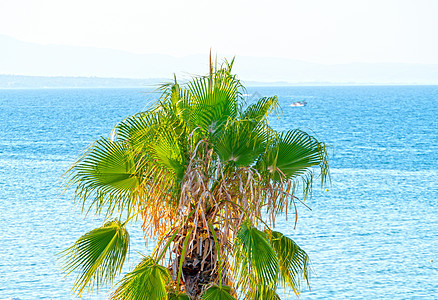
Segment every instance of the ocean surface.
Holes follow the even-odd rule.
[[[283,109],[282,115],[271,119],[272,126],[280,130],[299,128],[311,132],[329,145],[332,183],[327,192],[315,185],[313,197],[306,202],[312,210],[300,206],[297,229],[293,225],[293,218],[280,218],[276,228],[291,237],[310,254],[312,269],[311,290],[305,288],[299,299],[438,299],[438,86],[350,86],[346,87],[256,87],[248,89],[248,102],[259,96],[278,95]],[[101,225],[100,217],[80,215],[80,208],[74,206],[70,193],[61,194],[60,178],[78,155],[100,136],[108,136],[113,126],[122,119],[146,108],[157,95],[146,89],[41,89],[37,90],[0,90],[0,298],[33,299],[75,299],[70,294],[73,278],[65,276],[61,273],[57,254],[69,246],[85,232]],[[135,251],[147,253],[152,245],[145,247],[140,227],[130,228],[132,254],[124,271],[133,267],[140,257]],[[106,299],[109,287],[96,294],[90,294],[82,299]],[[290,103],[304,100],[309,104],[305,107],[289,107]],[[293,294],[284,294],[281,299],[297,299]]]

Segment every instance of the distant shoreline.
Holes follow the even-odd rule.
[[[249,88],[266,87],[278,88],[287,87],[398,87],[396,86],[405,87],[429,87],[438,86],[438,84],[373,84],[337,84],[301,84],[279,85],[246,85],[245,87]],[[128,89],[145,89],[149,91],[152,91],[158,88],[158,84],[157,86],[64,86],[42,87],[4,87],[0,86],[0,90],[45,90],[68,89]]]
[[[169,78],[114,78],[110,77],[60,76],[36,76],[20,75],[0,74],[0,89],[77,89],[94,88],[98,89],[107,88],[130,88],[153,89],[158,88],[162,83],[172,82],[173,80]],[[314,87],[333,86],[433,86],[438,85],[438,83],[410,82],[387,82],[383,83],[369,82],[339,82],[317,81],[290,82],[284,81],[275,81],[269,82],[261,81],[241,80],[245,87],[303,87],[310,86]]]

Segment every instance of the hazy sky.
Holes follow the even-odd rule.
[[[281,57],[320,63],[376,62],[438,63],[438,0],[375,0],[357,1],[353,0],[251,1],[224,0],[218,1],[194,0],[118,0],[0,0],[0,34],[11,36],[24,41],[46,44],[59,44],[117,49],[137,53],[157,53],[178,56],[207,53],[211,46],[220,56],[231,55]]]

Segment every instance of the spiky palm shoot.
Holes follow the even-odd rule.
[[[110,217],[114,215],[127,218],[140,217],[145,236],[158,240],[154,253],[121,280],[113,295],[113,299],[143,299],[145,294],[154,299],[262,299],[279,298],[275,291],[280,283],[289,286],[295,293],[299,294],[301,278],[308,282],[308,255],[290,239],[273,230],[276,216],[291,209],[296,213],[297,188],[301,187],[305,198],[311,190],[316,166],[319,170],[319,175],[323,184],[328,176],[327,156],[324,144],[303,131],[295,130],[279,133],[268,125],[268,116],[279,108],[277,97],[262,98],[248,107],[243,107],[241,82],[231,73],[232,62],[218,69],[211,68],[209,75],[195,78],[183,87],[176,82],[161,86],[162,95],[152,108],[126,119],[116,126],[110,139],[101,138],[70,169],[70,184],[76,186],[75,196],[84,206]],[[79,255],[71,255],[69,265],[80,265],[87,254],[85,250]],[[118,269],[124,258],[120,257],[120,261],[101,266],[111,272]],[[80,293],[85,285],[91,284],[91,280],[81,281],[84,273],[79,273],[77,287]],[[166,269],[158,265],[167,262]]]

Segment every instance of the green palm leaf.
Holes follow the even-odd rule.
[[[231,291],[230,287],[226,286],[218,287],[220,286],[214,285],[213,285],[205,291],[205,292],[201,297],[201,299],[206,300],[237,300],[232,296],[230,295],[230,291]]]
[[[185,162],[184,145],[187,141],[183,134],[186,132],[185,127],[181,121],[174,115],[170,115],[162,111],[145,114],[141,114],[128,118],[117,126],[117,130],[118,138],[123,140],[131,145],[134,153],[141,153],[144,162],[141,166],[146,168],[151,165],[159,165],[163,168],[175,174],[177,178],[181,179],[185,170],[184,166]]]
[[[281,300],[281,299],[277,293],[273,290],[268,288],[261,291],[257,291],[256,296],[255,294],[254,300]]]
[[[249,222],[245,222],[239,228],[235,242],[234,249],[234,253],[236,273],[240,287],[246,294],[245,299],[253,299],[257,292],[262,294],[267,290],[275,287],[278,276],[279,268],[279,264],[277,256],[268,239],[265,233],[252,226]]]
[[[221,72],[216,72],[211,75],[198,78],[189,83],[188,88],[190,94],[191,110],[191,122],[193,128],[198,126],[206,132],[213,134],[220,132],[229,117],[236,117],[238,110],[238,100],[240,96],[239,88],[241,87],[240,81],[230,74],[229,70],[222,69]]]
[[[133,271],[125,275],[119,283],[119,285],[111,297],[111,299],[118,300],[161,300],[168,299],[166,286],[170,283],[171,279],[169,271],[164,267],[157,264],[155,260],[150,257],[145,257],[141,262]]]
[[[177,178],[181,179],[183,177],[185,169],[185,158],[178,137],[172,127],[163,127],[159,135],[153,144],[149,148],[150,153],[152,158],[159,164],[169,170],[173,172]]]
[[[117,125],[115,129],[117,134],[117,140],[122,141],[129,142],[134,149],[138,151],[143,150],[144,146],[148,144],[152,140],[154,140],[160,126],[161,126],[163,117],[160,113],[153,111],[152,112],[142,113],[137,114],[126,119],[122,122]]]
[[[132,154],[131,148],[126,143],[115,141],[109,141],[103,138],[95,142],[95,143],[88,152],[75,163],[70,170],[70,184],[76,184],[75,197],[83,201],[84,206],[86,201],[91,198],[92,202],[90,208],[95,205],[97,213],[108,203],[107,214],[110,215],[117,206],[120,211],[126,206],[130,209],[133,194],[135,193],[141,181],[141,173],[137,170],[138,160]]]
[[[276,231],[266,230],[266,232],[271,244],[275,251],[279,260],[280,274],[280,281],[287,285],[298,295],[300,291],[300,282],[303,278],[309,286],[309,258],[306,252],[299,247],[293,240]]]
[[[279,103],[278,101],[278,97],[274,96],[275,97],[264,97],[260,99],[255,103],[247,107],[245,111],[241,114],[240,119],[250,119],[258,121],[266,120],[271,113],[280,109]]]
[[[254,121],[247,120],[245,121],[238,121],[230,122],[222,134],[214,144],[215,149],[220,159],[224,162],[233,162],[238,166],[247,166],[253,164],[256,160],[265,150],[266,130]]]
[[[190,300],[190,298],[187,294],[183,293],[176,294],[174,293],[170,293],[168,296],[168,300]]]
[[[68,274],[75,272],[79,273],[74,284],[73,291],[80,296],[87,286],[92,290],[95,285],[98,289],[100,285],[112,282],[115,276],[120,273],[128,251],[129,245],[129,235],[124,226],[119,221],[115,220],[106,223],[101,227],[93,230],[87,233],[78,239],[73,246],[64,251],[64,271]]]
[[[268,149],[261,162],[263,169],[269,172],[270,176],[277,181],[282,181],[304,175],[309,172],[310,168],[314,166],[319,166],[321,169],[322,178],[324,181],[328,174],[327,153],[326,153],[324,144],[318,142],[315,138],[300,130],[293,130],[281,134],[277,137],[270,148]]]

